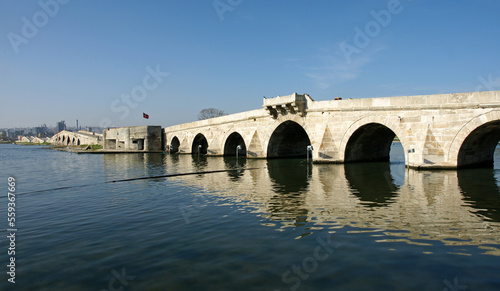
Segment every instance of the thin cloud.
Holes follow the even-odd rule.
[[[311,70],[312,72],[305,74],[311,79],[322,89],[326,89],[335,84],[341,83],[355,79],[363,72],[363,67],[370,62],[370,59],[366,57],[360,57],[355,59],[350,62],[347,62],[343,59],[333,57],[326,61],[325,62],[325,66],[321,67],[312,68]]]
[[[327,89],[333,85],[357,79],[364,71],[364,67],[371,62],[372,56],[377,52],[386,49],[386,47],[382,47],[372,48],[371,50],[365,49],[361,54],[353,56],[348,60],[342,53],[338,45],[337,48],[332,54],[331,49],[323,49],[323,55],[319,57],[320,61],[322,65],[310,69],[306,74],[320,89]]]

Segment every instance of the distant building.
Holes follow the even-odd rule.
[[[161,126],[135,126],[131,127],[126,127],[105,129],[103,132],[104,143],[103,144],[103,148],[109,150],[136,151],[162,151],[162,131]]]
[[[35,127],[35,136],[40,137],[38,138],[43,138],[47,136],[49,131],[46,125],[44,123],[43,125],[39,127]]]
[[[64,131],[62,130],[66,130],[66,126],[65,121],[59,121],[61,122],[57,122],[56,129],[56,133],[59,132]]]

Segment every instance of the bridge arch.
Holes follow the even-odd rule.
[[[169,149],[170,153],[175,153],[179,152],[180,144],[180,142],[177,136],[175,136],[171,139]]]
[[[453,140],[448,155],[448,162],[457,165],[457,168],[472,167],[492,167],[495,149],[500,139],[500,111],[496,110],[475,117],[462,127]]]
[[[364,162],[389,161],[389,154],[394,137],[398,136],[403,147],[406,148],[406,138],[401,128],[395,123],[398,121],[391,121],[388,117],[374,116],[366,116],[353,123],[347,130],[342,139],[340,147],[340,156],[344,158],[344,162]],[[406,156],[405,158],[406,163],[408,163]]]
[[[269,139],[267,147],[267,158],[286,158],[301,157],[305,158],[307,155],[307,146],[311,145],[311,141],[305,128],[298,123],[292,120],[286,120],[278,125],[272,132]]]
[[[199,154],[204,155],[206,155],[208,151],[208,142],[206,138],[202,133],[198,133],[193,140],[191,151],[192,154],[195,155]]]
[[[235,131],[230,134],[225,140],[223,152],[224,157],[225,156],[236,156],[236,153],[238,153],[238,156],[246,156],[247,149],[246,146],[244,139],[241,134]]]

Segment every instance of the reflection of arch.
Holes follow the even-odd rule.
[[[180,142],[176,135],[174,136],[171,141],[170,144],[170,153],[175,153],[179,152]]]
[[[491,167],[493,164],[493,154],[496,146],[500,138],[500,111],[492,111],[485,114],[480,115],[474,118],[461,128],[453,140],[448,155],[448,161],[453,164],[455,164],[459,167],[488,166]]]
[[[390,147],[395,136],[399,138],[402,146],[406,149],[407,147],[406,137],[400,127],[386,117],[374,116],[368,116],[360,119],[354,123],[348,128],[343,137],[340,146],[340,156],[344,158],[346,162],[361,161],[388,161],[389,157]]]
[[[475,214],[481,217],[486,217],[490,220],[496,222],[500,222],[500,201],[498,198],[500,190],[497,184],[497,180],[495,177],[495,170],[491,169],[472,169],[468,170],[457,171],[458,183],[467,205],[476,209]]]
[[[237,132],[232,132],[228,137],[224,145],[224,150],[223,152],[224,156],[236,156],[236,153],[238,153],[238,156],[246,156],[246,146],[243,137]]]
[[[394,179],[391,174],[391,168],[389,163],[379,163],[361,164],[349,163],[344,165],[345,171],[345,176],[350,185],[353,190],[353,194],[357,196],[361,201],[366,203],[368,207],[385,206],[394,202],[394,198],[398,195],[397,190],[400,188],[396,184]]]
[[[295,193],[293,194],[301,193],[309,187],[309,182],[307,169],[307,165],[297,160],[277,159],[267,160],[267,166],[270,177],[273,183],[273,191],[284,194]]]
[[[311,143],[308,135],[304,128],[296,122],[288,120],[282,123],[275,129],[270,138],[267,150],[267,158],[288,157],[306,157],[307,153],[307,146],[311,145]]]
[[[207,140],[203,134],[200,133],[196,135],[193,141],[192,146],[191,153],[194,154],[199,154],[203,155],[207,154],[208,144]]]

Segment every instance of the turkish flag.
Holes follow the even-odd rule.
[[[143,118],[148,119],[149,119],[149,115],[145,113],[143,113]]]

